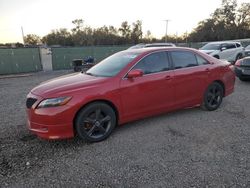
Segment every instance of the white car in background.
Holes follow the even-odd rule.
[[[228,61],[232,63],[234,63],[239,59],[241,59],[244,55],[244,47],[238,42],[211,42],[209,43],[208,43],[201,48],[199,50],[214,57],[219,59],[223,59]]]
[[[245,47],[245,56],[250,56],[250,45],[249,45]]]

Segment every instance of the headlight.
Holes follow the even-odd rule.
[[[60,97],[58,98],[54,98],[46,99],[39,103],[39,106],[38,104],[37,108],[41,108],[52,107],[61,106],[66,104],[70,101],[71,97]]]

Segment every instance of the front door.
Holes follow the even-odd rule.
[[[170,106],[174,104],[173,85],[173,70],[171,70],[168,56],[166,52],[155,52],[145,57],[141,60],[134,66],[132,70],[139,69],[143,71],[143,76],[135,78],[123,78],[120,83],[121,93],[121,98],[123,107],[124,117],[130,119],[135,119],[139,118],[148,114],[154,114],[165,109],[167,110]]]

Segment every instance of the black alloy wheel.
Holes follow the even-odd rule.
[[[105,139],[110,135],[116,124],[116,115],[113,109],[108,105],[104,103],[96,102],[88,105],[80,111],[76,119],[76,123],[75,127],[78,134],[80,138],[84,139],[91,142],[96,142],[101,141]]]
[[[209,86],[206,91],[204,95],[204,97],[202,107],[207,110],[211,111],[215,110],[219,107],[222,102],[223,96],[223,88],[220,83],[215,82],[210,85]]]

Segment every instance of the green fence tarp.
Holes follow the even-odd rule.
[[[72,61],[75,59],[83,59],[88,56],[92,56],[95,60],[95,62],[98,62],[111,55],[119,51],[120,51],[124,50],[128,48],[128,46],[95,46],[91,47],[74,47],[56,48],[52,48],[52,64],[53,70],[70,69],[72,68]]]
[[[0,75],[7,74],[12,74],[23,73],[40,71],[42,70],[42,66],[41,62],[40,53],[38,48],[22,48],[18,49],[0,49]]]

